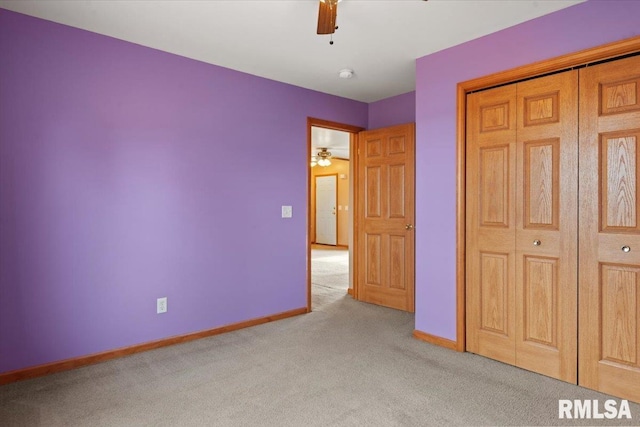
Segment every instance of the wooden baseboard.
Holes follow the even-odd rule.
[[[113,359],[159,348],[169,346],[225,333],[295,316],[307,313],[309,311],[306,307],[249,320],[211,329],[168,338],[103,352],[26,368],[0,374],[0,385],[6,384],[18,381],[47,375],[107,361]]]
[[[451,340],[426,333],[418,330],[414,330],[413,335],[416,339],[432,344],[440,346],[451,350],[460,351],[457,347],[457,343]]]
[[[354,292],[353,288],[348,288],[347,292],[348,294],[349,295],[353,297],[354,293]]]

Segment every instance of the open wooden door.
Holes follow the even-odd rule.
[[[640,198],[638,192],[640,188],[640,58],[638,56],[580,69],[580,260],[579,283],[579,385],[640,402]]]
[[[358,186],[357,193],[358,200],[355,220],[358,243],[357,298],[362,301],[411,312],[414,312],[414,236],[415,140],[415,124],[407,124],[382,129],[360,132],[358,140],[357,159]]]

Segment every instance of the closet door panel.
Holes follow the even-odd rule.
[[[577,383],[577,251],[578,111],[578,71],[571,71],[517,83],[517,131],[516,244],[516,272],[515,291],[516,313],[516,365],[520,367],[573,383]]]
[[[515,97],[515,84],[470,95],[467,100],[468,134],[467,159],[467,275],[467,350],[511,364],[515,364],[515,306],[514,302],[515,256]]]
[[[632,57],[580,70],[580,247],[579,300],[580,325],[579,342],[579,376],[581,385],[635,401],[640,401],[640,234],[638,213],[640,209],[639,190],[640,114],[640,57]]]

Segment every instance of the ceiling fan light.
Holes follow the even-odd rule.
[[[317,153],[317,157],[324,158],[331,157],[331,152],[329,152],[327,148],[321,148],[319,152]]]
[[[329,160],[332,156],[331,152],[329,152],[327,148],[320,148],[320,150],[317,154],[317,156],[313,156],[312,158],[312,162],[315,161],[317,162],[317,165],[324,167],[331,165],[331,161]]]

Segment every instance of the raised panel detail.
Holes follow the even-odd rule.
[[[542,95],[532,97],[524,98],[524,126],[529,126],[557,122],[559,121],[558,92]]]
[[[524,217],[523,223],[525,228],[535,228],[558,229],[559,216],[558,212],[560,191],[559,184],[559,139],[552,140],[524,142],[524,164],[523,168],[524,176],[524,207],[523,211]]]
[[[507,327],[508,323],[507,315],[508,293],[508,282],[509,278],[508,265],[509,254],[491,253],[485,252],[480,254],[480,276],[481,328],[485,330],[492,331],[501,334],[508,335]]]
[[[366,277],[367,285],[371,285],[382,286],[382,267],[381,263],[382,249],[382,239],[381,235],[375,234],[366,234]]]
[[[382,156],[382,141],[381,139],[377,139],[375,140],[367,140],[366,143],[366,156],[367,158],[378,157]]]
[[[389,138],[388,147],[388,154],[404,154],[406,150],[405,145],[405,136],[394,136]]]
[[[637,135],[601,134],[600,172],[602,200],[601,230],[619,232],[623,231],[634,232],[638,230],[637,217],[637,176],[636,172],[638,151],[637,146]]]
[[[487,132],[501,130],[509,128],[509,102],[491,106],[485,106],[480,108],[480,132]]]
[[[366,218],[380,218],[382,210],[381,207],[381,167],[377,166],[367,167],[365,171],[366,183],[365,181],[366,189]]]
[[[523,297],[523,313],[524,339],[557,348],[557,341],[558,313],[557,304],[558,282],[557,278],[558,272],[558,259],[554,258],[532,257],[524,256]]]
[[[397,289],[405,289],[406,285],[405,274],[405,243],[406,238],[403,236],[392,235],[390,238],[390,287]]]
[[[389,217],[394,218],[405,218],[405,201],[404,197],[405,179],[405,167],[403,163],[399,165],[390,165],[389,168]]]
[[[606,115],[623,113],[640,109],[638,102],[638,85],[640,78],[636,78],[629,80],[605,84],[601,84],[600,93],[601,98],[600,100],[601,114]]]
[[[601,301],[601,359],[636,367],[640,367],[638,359],[638,330],[640,326],[638,322],[638,275],[640,269],[633,267],[603,264],[601,268],[601,285],[600,289]]]
[[[508,220],[509,187],[510,183],[509,174],[509,145],[492,147],[480,149],[480,192],[479,196],[480,218],[480,226],[493,226],[508,227]]]

